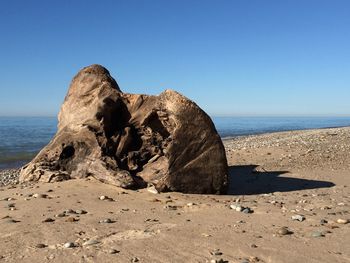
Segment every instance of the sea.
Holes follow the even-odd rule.
[[[20,167],[31,160],[51,139],[56,132],[57,128],[57,117],[0,117],[0,170]],[[284,131],[323,128],[350,126],[350,117],[257,117],[214,117],[212,118],[218,132],[222,138],[266,133]]]

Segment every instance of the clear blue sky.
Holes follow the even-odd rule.
[[[106,66],[125,92],[158,94],[166,88],[175,89],[195,101],[211,115],[268,115],[273,114],[300,115],[336,115],[341,114],[350,115],[350,0],[219,0],[178,0],[174,1],[154,0],[97,1],[83,0],[67,1],[5,0],[0,2],[0,115],[56,115],[67,91],[70,81],[80,68],[96,63]]]

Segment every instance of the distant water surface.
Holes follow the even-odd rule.
[[[56,131],[57,121],[56,117],[0,117],[0,169],[19,167],[31,160],[51,139]],[[257,134],[281,131],[333,127],[350,126],[350,117],[212,117],[215,125],[221,137],[231,137],[235,136]]]

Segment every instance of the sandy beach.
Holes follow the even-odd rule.
[[[350,128],[341,128],[283,132],[233,138],[224,140],[228,160],[230,177],[230,189],[226,195],[192,195],[171,192],[156,194],[144,189],[135,191],[123,189],[101,183],[93,179],[64,181],[59,183],[18,185],[13,183],[15,171],[11,171],[11,185],[1,179],[0,196],[0,262],[225,262],[244,263],[263,262],[267,263],[318,262],[350,262],[350,187]]]

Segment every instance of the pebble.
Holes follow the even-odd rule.
[[[67,215],[64,213],[58,213],[60,214],[56,214],[55,217],[64,217]]]
[[[291,218],[292,220],[296,220],[301,222],[305,220],[305,217],[302,215],[293,215]]]
[[[108,198],[110,197],[106,196],[103,195],[98,198],[101,200],[105,200],[110,199]]]
[[[230,208],[238,212],[242,212],[246,214],[254,213],[253,212],[253,210],[248,207],[242,207],[241,205],[237,204],[232,204],[231,203]]]
[[[9,219],[5,222],[10,223],[16,223],[21,222],[14,219]]]
[[[15,203],[10,203],[6,206],[9,208],[14,208],[15,207]]]
[[[158,190],[153,186],[151,186],[147,188],[147,191],[153,194],[159,194]]]
[[[75,213],[78,214],[87,214],[87,211],[78,209],[79,210],[75,210]]]
[[[327,224],[329,222],[327,220],[323,219],[321,219],[320,222],[320,224],[324,225],[322,224]]]
[[[0,186],[6,186],[11,185],[18,184],[18,181],[20,169],[10,169],[6,170],[0,171]]]
[[[337,219],[336,223],[337,222],[339,224],[345,224],[349,223],[349,220],[347,219]]]
[[[293,233],[286,227],[280,227],[282,228],[278,229],[277,234],[282,235],[288,235]]]
[[[109,218],[101,220],[100,219],[99,223],[114,223],[114,221]]]
[[[243,213],[248,214],[254,212],[249,208],[244,208],[242,211]]]
[[[76,245],[72,242],[68,242],[64,244],[63,247],[66,248],[74,248],[75,246]]]
[[[135,257],[131,259],[131,262],[139,262],[139,258]]]
[[[120,252],[121,251],[119,251],[115,249],[111,249],[107,252],[110,254],[116,254]]]
[[[45,223],[50,222],[54,222],[55,220],[51,218],[47,218],[41,222]]]
[[[32,196],[35,198],[46,198],[49,196],[46,194],[39,194],[37,193]]]
[[[216,249],[212,251],[210,251],[210,254],[215,256],[219,256],[223,254],[220,250],[221,249]]]
[[[222,259],[213,259],[209,262],[212,263],[224,263],[229,262]]]
[[[69,217],[64,221],[69,222],[75,222],[80,220],[73,217]]]
[[[312,232],[311,236],[316,238],[320,237],[324,237],[324,233],[320,231],[316,231]]]
[[[88,246],[95,245],[100,243],[100,241],[93,239],[91,239],[83,243],[83,246]]]
[[[40,243],[35,246],[37,248],[43,248],[47,247],[47,245]]]

